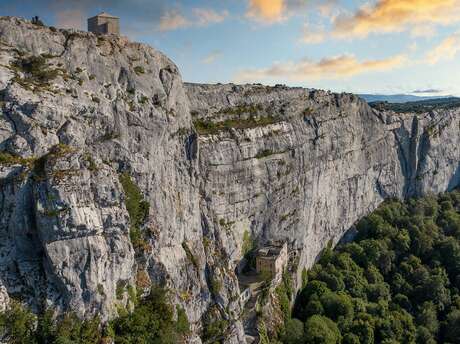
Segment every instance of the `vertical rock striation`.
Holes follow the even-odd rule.
[[[238,284],[235,271],[248,245],[261,245],[269,241],[288,241],[290,252],[297,253],[294,269],[298,273],[310,266],[329,241],[336,243],[354,223],[389,197],[408,197],[451,189],[459,185],[459,130],[460,110],[443,110],[422,114],[399,114],[376,111],[354,95],[287,87],[183,84],[177,68],[168,58],[154,49],[123,38],[35,26],[21,19],[0,17],[0,300],[6,303],[10,297],[22,297],[38,312],[49,306],[63,311],[72,310],[82,317],[100,314],[104,320],[116,316],[118,307],[131,307],[132,290],[147,290],[152,283],[166,285],[172,292],[173,302],[184,308],[192,325],[191,342],[200,343],[199,334],[206,334],[206,325],[221,319],[227,343],[244,343]],[[133,192],[139,192],[145,202],[133,205]],[[134,216],[133,209],[143,206],[146,216]]]

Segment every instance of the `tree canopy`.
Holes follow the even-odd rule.
[[[460,192],[454,191],[441,195],[409,200],[405,203],[395,200],[387,201],[375,211],[357,224],[357,236],[353,242],[340,245],[334,250],[327,248],[321,258],[304,277],[304,288],[299,292],[293,312],[293,318],[304,323],[304,333],[301,337],[298,323],[294,326],[295,335],[289,337],[286,333],[293,323],[286,324],[281,340],[288,344],[319,343],[370,344],[375,343],[460,343]]]

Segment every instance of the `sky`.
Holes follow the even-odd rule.
[[[120,17],[122,34],[133,40],[149,44],[168,55],[178,66],[185,81],[208,83],[247,83],[280,84],[358,93],[434,95],[460,95],[460,0],[209,0],[0,0],[0,14],[30,18],[37,15],[48,25],[86,30],[86,18],[103,11]]]

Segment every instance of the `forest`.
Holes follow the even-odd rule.
[[[284,326],[279,332],[279,339],[285,344],[333,344],[412,343],[417,344],[460,343],[460,191],[405,201],[388,200],[374,212],[356,224],[357,234],[352,242],[338,245],[334,250],[330,247],[324,250],[317,264],[303,274],[303,285],[297,296],[292,314],[286,306],[287,315]],[[136,306],[132,313],[125,313],[102,328],[98,318],[82,322],[70,313],[57,322],[53,321],[53,314],[49,312],[37,316],[16,302],[4,313],[0,314],[0,333],[9,343],[64,344],[106,343],[113,339],[116,344],[141,343],[179,343],[189,332],[189,325],[183,309],[177,309],[178,318],[174,321],[172,305],[168,304],[166,291],[155,287],[149,297],[135,302]]]
[[[333,250],[327,247],[318,262],[304,275],[304,285],[298,295],[291,318],[286,321],[280,335],[284,344],[328,344],[341,343],[345,344],[400,343],[460,343],[460,191],[454,191],[440,195],[408,200],[404,203],[397,200],[386,201],[382,206],[357,224],[357,234],[353,242],[339,245]]]

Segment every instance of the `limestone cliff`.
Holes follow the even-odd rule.
[[[174,301],[185,309],[194,330],[189,342],[200,342],[199,336],[208,321],[225,320],[223,335],[228,343],[244,343],[238,285],[235,270],[248,244],[261,245],[268,241],[288,241],[290,252],[297,252],[293,268],[298,275],[304,267],[309,267],[329,241],[337,242],[355,221],[372,210],[387,197],[406,197],[455,188],[459,184],[460,139],[459,130],[460,110],[447,110],[421,114],[400,114],[376,111],[354,95],[287,87],[183,84],[177,68],[167,57],[152,48],[117,37],[39,27],[21,19],[1,17],[0,26],[0,298],[21,297],[38,311],[46,307],[75,311],[82,317],[100,314],[106,319],[116,316],[118,307],[129,307],[132,289],[147,290],[151,283],[166,285],[173,293]],[[148,205],[147,215],[134,221],[129,193],[138,188]]]

